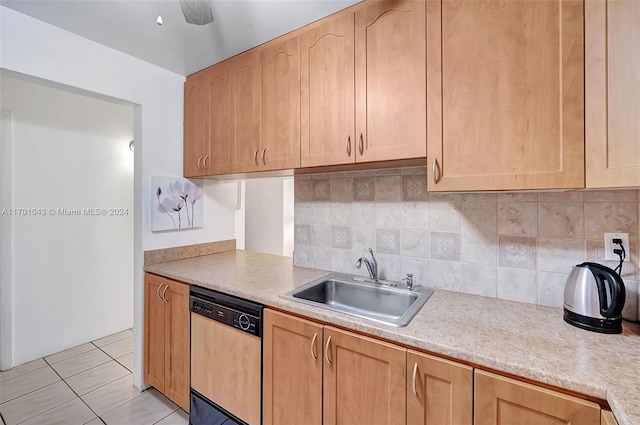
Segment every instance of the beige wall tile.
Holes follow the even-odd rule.
[[[637,191],[635,190],[594,190],[590,191],[585,191],[585,202],[634,202],[638,200]]]
[[[428,230],[429,226],[429,202],[402,202],[401,207],[401,227],[404,228]]]
[[[352,251],[344,249],[335,249],[335,248],[331,250],[331,271],[342,273],[352,274],[355,267],[355,263],[352,259]]]
[[[294,196],[295,202],[309,202],[313,201],[313,181],[309,178],[299,178],[297,175],[294,180]]]
[[[498,242],[498,238],[496,234],[473,233],[463,233],[462,238],[461,259],[463,263],[467,263],[489,265],[493,266],[497,265]]]
[[[294,214],[294,224],[313,224],[313,203],[301,202],[299,203],[295,203]]]
[[[497,266],[490,266],[474,264],[463,264],[462,292],[489,297],[495,298],[497,294]]]
[[[352,206],[353,226],[375,226],[376,220],[376,204],[373,202],[359,202],[357,203],[353,203]]]
[[[498,203],[498,233],[502,235],[515,235],[536,236],[538,225],[538,204],[530,202],[515,203]]]
[[[332,227],[329,225],[311,225],[311,244],[315,247],[331,247],[332,241]]]
[[[312,268],[314,264],[313,263],[313,257],[312,253],[313,251],[313,247],[309,245],[303,245],[297,244],[294,246],[293,257],[293,263],[295,266]]]
[[[352,245],[351,242],[351,228],[342,226],[333,226],[331,230],[332,238],[332,248],[346,249],[350,250]]]
[[[463,203],[461,210],[463,221],[462,232],[477,232],[491,234],[497,234],[497,203],[486,203],[476,202],[474,203]]]
[[[319,247],[312,247],[311,254],[313,268],[330,271],[331,269],[331,248]]]
[[[499,266],[521,269],[528,269],[535,270],[537,261],[536,244],[536,239],[529,237],[507,236],[499,236]]]
[[[294,241],[295,245],[312,245],[312,240],[311,225],[305,225],[294,225]]]
[[[625,303],[622,314],[623,319],[630,320],[637,320],[638,310],[638,299],[639,285],[637,281],[628,280],[624,280],[625,289],[626,293],[625,299]]]
[[[430,264],[430,286],[435,288],[461,292],[462,286],[462,264],[458,262],[432,260]]]
[[[357,218],[353,213],[352,209],[353,203],[337,202],[331,204],[331,225],[341,225],[346,226],[354,224]]]
[[[400,231],[397,229],[376,229],[376,247],[375,251],[383,254],[387,254],[400,255]]]
[[[534,192],[509,192],[505,193],[498,193],[498,202],[504,203],[519,202],[537,202],[538,197],[538,193]]]
[[[578,202],[582,203],[584,199],[584,192],[580,191],[565,191],[563,192],[542,192],[538,193],[538,203],[547,203],[570,202]]]
[[[585,210],[585,237],[589,239],[603,239],[604,233],[619,232],[629,233],[630,239],[636,240],[638,237],[638,220],[637,218],[638,204],[634,202],[622,202],[618,203],[608,202],[589,202],[584,204]]]
[[[331,225],[331,204],[328,202],[318,202],[313,204],[312,211],[312,222],[309,224],[318,224]]]
[[[537,303],[538,294],[537,273],[534,271],[503,268],[498,268],[497,293],[497,297],[503,299],[523,302],[535,304]]]
[[[434,259],[452,261],[460,261],[461,253],[461,235],[456,233],[435,232],[431,232],[430,237],[430,258]]]
[[[602,240],[586,240],[586,252],[585,261],[600,263],[608,267],[613,269],[617,267],[619,263],[618,261],[609,261],[605,260],[604,241]],[[635,280],[637,275],[637,267],[638,263],[637,252],[637,242],[630,242],[631,247],[625,247],[627,259],[631,260],[623,262],[622,272],[621,277],[624,279]]]
[[[379,202],[375,204],[375,226],[379,228],[399,228],[401,225],[401,203],[397,202]]]
[[[373,227],[351,227],[351,249],[355,251],[359,251],[366,252],[368,248],[375,248],[376,242],[376,229]]]
[[[571,238],[584,238],[584,208],[582,203],[538,203],[538,237]]]
[[[579,239],[538,238],[537,261],[537,269],[541,271],[564,273],[569,273],[572,267],[584,262],[586,254],[585,249],[585,240]]]
[[[462,202],[476,203],[477,202],[482,203],[493,202],[493,203],[497,202],[497,194],[493,193],[462,193]]]
[[[425,230],[415,230],[403,229],[401,232],[401,247],[400,254],[404,257],[412,257],[429,258],[429,232]]]
[[[313,201],[331,201],[331,179],[327,178],[315,178],[315,175],[312,181],[313,183]]]
[[[429,287],[431,286],[429,272],[429,265],[430,263],[428,259],[421,258],[407,257],[403,256],[401,259],[401,271],[403,279],[407,273],[413,274],[414,284]]]
[[[402,201],[417,201],[424,202],[429,200],[429,194],[427,191],[427,184],[426,175],[422,174],[411,174],[402,176]]]
[[[375,176],[375,201],[379,202],[400,201],[402,198],[402,180],[400,175],[393,175],[389,176]]]
[[[558,273],[538,272],[538,304],[551,307],[562,307],[564,300],[564,290],[566,282],[569,273]]]
[[[376,254],[379,270],[379,277],[382,279],[397,281],[404,277],[403,272],[401,269],[401,257],[397,255],[381,254]]]
[[[331,202],[352,202],[353,198],[353,183],[352,178],[348,177],[344,177],[340,178],[331,178]]]
[[[430,230],[442,232],[461,232],[462,226],[462,215],[460,211],[461,207],[461,195],[457,194],[438,194],[432,193],[430,199]]]
[[[375,200],[375,178],[370,176],[364,177],[353,177],[353,185],[352,194],[354,202],[370,202]]]

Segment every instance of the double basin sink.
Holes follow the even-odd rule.
[[[432,289],[420,286],[409,287],[403,283],[381,280],[374,281],[351,275],[333,273],[303,285],[281,296],[286,299],[349,314],[381,323],[398,327],[407,326],[433,293]]]

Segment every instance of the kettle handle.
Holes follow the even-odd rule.
[[[626,296],[624,284],[619,274],[607,267],[600,265],[597,267],[590,267],[596,280],[597,288],[599,294],[600,306],[600,313],[602,316],[609,317],[616,316],[621,314],[625,301]],[[607,281],[610,286],[611,291],[611,302],[607,307],[607,295],[605,285]]]

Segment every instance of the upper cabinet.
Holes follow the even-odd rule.
[[[364,162],[423,157],[426,155],[426,148],[425,29],[425,1],[389,1],[367,3],[355,12],[356,145],[357,162]]]
[[[300,35],[301,105],[301,167],[353,163],[356,155],[355,146],[354,55],[354,15],[351,13],[325,23]]]
[[[586,187],[592,188],[640,186],[640,112],[640,103],[637,98],[640,91],[640,1],[589,0],[585,2],[585,8],[586,114]]]
[[[259,171],[260,165],[258,158],[261,149],[260,138],[260,52],[254,49],[230,59],[230,85],[231,153],[231,173]]]
[[[440,0],[427,2],[427,114],[429,171],[433,173],[431,191],[584,188],[584,76],[583,1],[565,0],[477,1]]]
[[[299,64],[299,37],[291,37],[260,51],[261,87],[261,149],[257,158],[262,170],[274,170],[290,168],[296,168],[300,166],[300,87]]]
[[[343,14],[309,30],[301,35],[301,166],[306,167],[425,157],[426,153],[425,26],[425,1],[367,2],[353,14]]]
[[[229,131],[230,127],[229,112],[229,69],[226,63],[222,63],[188,78],[185,83],[184,118],[184,157],[183,172],[186,177],[197,177],[209,175],[229,173]]]

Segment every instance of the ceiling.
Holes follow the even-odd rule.
[[[214,22],[203,27],[186,23],[178,0],[0,0],[2,5],[151,63],[184,76],[188,75],[358,2],[353,0],[209,0],[214,17]],[[159,12],[164,21],[162,26],[155,24]]]

